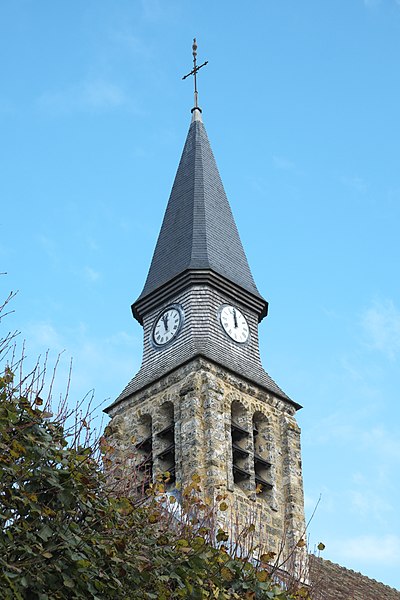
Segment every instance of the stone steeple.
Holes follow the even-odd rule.
[[[143,327],[143,358],[140,370],[106,411],[112,418],[109,429],[113,447],[130,457],[130,470],[135,470],[142,485],[147,485],[161,473],[170,472],[169,486],[184,489],[195,473],[201,477],[205,494],[212,499],[225,494],[236,528],[232,538],[240,539],[241,531],[256,519],[256,543],[264,550],[278,552],[283,542],[289,551],[283,554],[288,557],[305,531],[299,429],[294,414],[300,406],[286,395],[263,368],[259,352],[258,325],[267,313],[268,304],[257,289],[248,264],[208,139],[196,98],[192,119],[149,271],[142,293],[132,306],[133,314]],[[230,527],[225,514],[218,518],[221,527]]]

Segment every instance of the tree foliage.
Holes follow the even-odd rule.
[[[91,446],[79,443],[79,436],[74,435],[72,443],[64,418],[51,415],[49,408],[32,389],[15,380],[12,368],[5,366],[0,378],[0,511],[1,521],[0,546],[0,597],[5,600],[108,599],[140,600],[199,599],[245,599],[252,600],[272,598],[283,600],[306,597],[306,591],[301,588],[292,596],[271,580],[269,573],[253,564],[251,560],[232,557],[224,544],[226,534],[217,531],[216,544],[211,544],[209,532],[186,521],[185,527],[173,526],[174,519],[172,507],[176,499],[166,496],[162,481],[151,486],[145,502],[119,494],[117,488],[110,488],[96,450]],[[194,481],[186,498],[193,497],[199,482]]]

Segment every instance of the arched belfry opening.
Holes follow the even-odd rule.
[[[253,457],[255,478],[256,492],[260,497],[271,504],[273,499],[272,463],[271,460],[271,430],[268,417],[257,410],[254,414],[252,420],[252,429],[254,449]]]
[[[153,445],[152,422],[152,418],[148,413],[139,418],[136,428],[136,438],[137,440],[134,464],[135,471],[134,475],[136,478],[136,488],[139,493],[147,489],[153,478]]]
[[[252,487],[252,470],[251,465],[252,461],[251,452],[252,448],[251,423],[250,415],[242,403],[238,401],[233,401],[231,405],[231,437],[232,459],[232,475],[234,484],[244,491],[250,491]]]
[[[174,405],[170,400],[161,405],[157,413],[157,430],[155,434],[155,454],[154,458],[155,464],[155,472],[166,477],[166,482],[167,488],[174,486],[176,479],[176,468],[175,431],[175,424]]]

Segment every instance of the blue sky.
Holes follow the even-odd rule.
[[[3,0],[0,6],[0,196],[1,200],[0,247],[3,298],[10,290],[20,290],[7,326],[21,331],[26,341],[27,365],[49,348],[52,362],[63,349],[57,392],[62,389],[73,356],[71,402],[95,388],[96,402],[115,398],[141,365],[142,329],[131,317],[130,306],[142,289],[190,120],[193,82],[180,80],[191,68],[191,39],[197,35],[200,61],[210,60],[199,76],[200,103],[208,133],[257,286],[270,303],[270,314],[260,327],[263,365],[279,385],[304,408],[298,415],[302,433],[306,509],[310,515],[321,493],[321,501],[309,531],[312,546],[322,540],[327,545],[323,556],[400,589],[399,438],[400,288],[399,279],[400,157],[400,4],[399,0],[256,0],[246,5],[239,1],[129,0],[43,1]]]

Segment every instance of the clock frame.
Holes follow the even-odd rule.
[[[248,342],[250,335],[250,329],[246,318],[240,309],[232,305],[224,304],[220,308],[218,312],[221,326],[226,335],[237,344],[245,344]]]
[[[174,341],[182,328],[184,319],[184,313],[182,307],[177,304],[171,304],[163,309],[157,316],[153,325],[150,337],[152,343],[155,348],[162,349]]]

